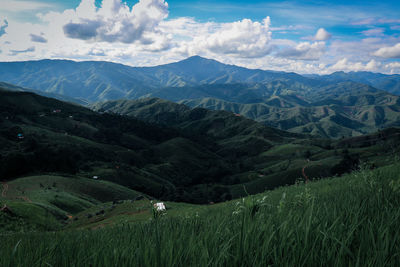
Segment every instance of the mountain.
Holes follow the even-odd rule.
[[[400,75],[398,74],[391,75],[387,75],[379,73],[367,72],[363,71],[359,72],[348,72],[348,73],[340,71],[341,72],[335,72],[331,74],[327,75],[320,76],[316,75],[308,76],[317,79],[325,81],[332,82],[351,81],[369,85],[382,90],[398,95],[400,94]]]
[[[216,93],[198,98],[189,98],[181,100],[174,100],[192,107],[200,107],[215,110],[227,110],[244,116],[273,127],[297,133],[307,133],[326,138],[340,138],[344,136],[355,136],[376,131],[383,128],[396,126],[400,126],[400,102],[399,97],[374,88],[369,86],[348,81],[321,87],[311,91],[304,91],[285,89],[279,90],[278,86],[273,90],[268,90],[265,86],[261,86],[263,93],[256,92],[260,89],[250,89],[244,85],[234,86],[230,92],[232,96],[223,98]],[[263,100],[257,102],[245,101],[250,98],[263,97]],[[236,87],[242,87],[241,94],[234,95]],[[207,86],[203,86],[202,92],[213,91]],[[289,86],[282,86],[288,89]]]
[[[179,62],[153,67],[131,67],[114,63],[97,61],[79,62],[64,60],[47,60],[16,62],[0,62],[0,80],[20,86],[68,96],[93,102],[104,100],[124,98],[137,98],[153,92],[165,87],[174,87],[193,86],[205,84],[257,83],[263,83],[276,80],[293,81],[312,84],[318,84],[322,82],[306,78],[298,74],[250,69],[220,63],[214,60],[194,56]]]
[[[293,73],[258,70],[223,64],[217,61],[194,56],[178,62],[154,67],[133,67],[107,62],[78,62],[63,60],[49,60],[18,62],[0,62],[0,80],[31,88],[41,94],[63,100],[81,103],[119,99],[160,98],[176,102],[184,103],[192,107],[201,107],[215,110],[220,109],[237,113],[266,125],[293,132],[311,134],[326,138],[339,138],[371,133],[379,129],[400,125],[398,97],[378,88],[396,92],[396,85],[399,75],[388,75],[365,72],[357,72],[349,73],[339,72],[323,76],[314,75],[306,77]]]
[[[63,101],[77,104],[82,105],[87,105],[88,103],[87,101],[80,99],[78,99],[59,94],[53,93],[48,93],[43,91],[30,89],[25,88],[11,84],[2,82],[0,82],[0,90],[5,90],[21,92],[32,92],[45,97],[54,98]]]

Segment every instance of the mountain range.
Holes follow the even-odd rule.
[[[54,97],[61,100],[83,104],[102,102],[119,99],[160,98],[196,107],[233,112],[273,127],[297,133],[304,133],[326,138],[337,138],[360,135],[373,132],[383,128],[400,125],[400,108],[397,94],[400,93],[400,75],[389,75],[367,72],[336,72],[329,75],[302,75],[291,73],[250,69],[221,63],[210,59],[194,56],[179,62],[153,67],[133,67],[107,62],[78,62],[63,60],[48,60],[0,63],[0,81],[15,84],[19,90],[32,90],[46,96]]]

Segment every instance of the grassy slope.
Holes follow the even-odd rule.
[[[59,229],[65,223],[69,216],[76,214],[91,207],[107,202],[115,200],[134,199],[141,194],[135,191],[119,185],[110,182],[72,176],[65,177],[53,175],[43,175],[16,179],[2,185],[2,191],[5,194],[0,196],[0,202],[2,206],[7,205],[14,214],[5,218],[11,222],[2,225],[2,231],[19,230],[26,228],[31,229]],[[20,217],[23,221],[15,220]]]
[[[126,219],[116,216],[114,221],[108,221],[109,225],[117,226],[93,231],[71,230],[53,233],[34,233],[3,235],[0,245],[1,250],[0,264],[4,266],[13,265],[23,265],[38,266],[46,264],[60,266],[107,266],[111,265],[162,266],[222,266],[268,266],[396,266],[400,259],[398,249],[400,245],[400,212],[398,208],[400,201],[400,163],[371,171],[365,170],[341,177],[281,188],[243,199],[209,206],[200,206],[169,203],[167,214],[156,220],[144,221],[151,218],[149,202],[140,201],[135,205],[141,205],[146,214],[124,214]],[[133,224],[129,224],[130,217],[143,218]],[[121,207],[131,205],[133,211],[139,207],[125,202]]]

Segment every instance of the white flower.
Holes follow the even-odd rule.
[[[155,210],[159,212],[167,210],[166,209],[166,208],[164,204],[165,203],[159,202],[161,203],[155,203],[153,206]]]

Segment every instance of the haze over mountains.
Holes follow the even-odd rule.
[[[79,103],[94,102],[121,99],[136,99],[146,97],[156,97],[182,103],[194,107],[202,107],[210,109],[231,111],[271,126],[298,133],[308,133],[322,137],[339,138],[345,136],[355,136],[376,131],[382,128],[400,125],[400,108],[397,94],[400,94],[400,75],[388,75],[366,72],[338,72],[323,76],[313,75],[304,76],[292,73],[258,70],[223,64],[214,60],[194,56],[179,62],[153,67],[133,67],[107,62],[76,62],[64,60],[48,60],[0,63],[0,81],[44,92],[60,99]]]

